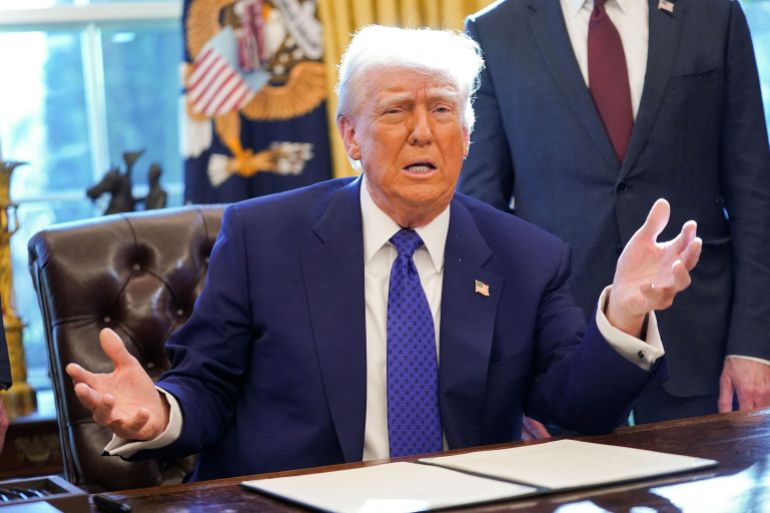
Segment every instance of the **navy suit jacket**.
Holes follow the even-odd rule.
[[[207,281],[189,321],[167,343],[173,367],[157,384],[177,397],[183,413],[183,431],[178,441],[163,451],[167,454],[201,453],[193,479],[207,479],[361,460],[363,452],[366,399],[364,260],[359,190],[360,180],[340,179],[282,194],[245,201],[226,209],[221,233],[211,255]],[[647,373],[618,355],[600,335],[594,323],[586,329],[582,312],[575,306],[566,284],[570,256],[566,245],[544,231],[471,198],[459,195],[451,202],[442,295],[440,339],[440,405],[444,430],[450,449],[519,439],[522,412],[587,432],[608,432],[626,418],[631,400],[648,380],[665,368]],[[475,279],[489,284],[489,297],[475,293]],[[137,458],[157,456],[158,451],[142,451]]]
[[[516,214],[558,236],[572,247],[573,271],[570,283],[578,305],[590,316],[598,292],[611,281],[619,252],[642,223],[655,199],[665,197],[672,205],[671,220],[661,239],[673,237],[687,219],[696,219],[703,246],[701,260],[692,274],[692,286],[658,317],[671,376],[664,387],[679,397],[716,393],[725,353],[770,358],[770,156],[755,61],[745,18],[738,2],[727,0],[676,0],[673,14],[657,8],[657,0],[649,0],[649,51],[643,92],[625,160],[618,163],[576,61],[558,0],[510,0],[496,3],[467,20],[468,33],[481,44],[486,64],[475,104],[477,122],[459,189],[505,210],[514,196]]]

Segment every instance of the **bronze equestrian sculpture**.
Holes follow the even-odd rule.
[[[147,197],[141,198],[134,198],[132,191],[132,181],[131,174],[135,161],[145,152],[143,150],[128,152],[124,152],[123,157],[125,164],[125,172],[121,173],[118,168],[114,167],[107,172],[98,183],[87,189],[86,194],[90,199],[95,200],[103,194],[110,194],[110,199],[104,215],[134,211],[136,206],[137,202],[144,202],[145,210],[165,207],[167,202],[167,194],[161,187],[159,182],[162,171],[157,162],[151,165],[148,175],[150,189]]]

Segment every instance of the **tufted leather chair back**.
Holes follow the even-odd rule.
[[[152,486],[180,481],[182,476],[192,469],[193,459],[173,460],[153,460],[131,463],[116,457],[102,457],[102,450],[111,437],[108,430],[94,423],[89,412],[79,404],[64,368],[68,362],[75,362],[92,371],[109,372],[114,368],[99,346],[98,333],[103,327],[110,327],[122,337],[129,350],[155,380],[170,366],[164,351],[164,341],[187,320],[204,282],[210,252],[220,228],[223,206],[190,206],[178,208],[114,215],[59,225],[39,232],[29,242],[29,266],[43,316],[66,479],[93,492]]]

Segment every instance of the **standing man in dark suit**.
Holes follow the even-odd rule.
[[[470,101],[482,61],[472,40],[458,33],[370,26],[353,38],[340,67],[338,127],[349,157],[361,165],[363,177],[323,182],[306,188],[238,203],[228,208],[211,258],[206,283],[188,323],[167,342],[172,369],[155,386],[115,333],[105,329],[99,339],[116,368],[108,374],[91,373],[73,363],[67,367],[79,399],[99,423],[117,434],[106,450],[125,457],[201,453],[193,479],[205,479],[430,452],[518,439],[522,413],[590,432],[611,431],[627,414],[631,401],[646,382],[665,372],[653,310],[669,307],[677,293],[687,287],[702,246],[689,222],[672,241],[660,245],[654,241],[668,222],[669,204],[659,200],[620,258],[613,284],[602,293],[596,317],[586,326],[568,291],[569,251],[565,244],[543,230],[454,191],[475,119]]]
[[[671,377],[665,384],[651,383],[634,407],[637,423],[732,410],[735,393],[741,409],[770,406],[770,179],[770,158],[756,66],[748,28],[739,2],[728,0],[510,0],[497,2],[467,20],[467,31],[481,45],[486,65],[474,106],[479,120],[458,189],[542,227],[569,243],[573,250],[573,274],[569,283],[579,306],[592,316],[595,296],[613,274],[613,262],[657,196],[671,200],[673,226],[683,219],[695,219],[704,241],[703,254],[690,290],[658,319],[666,346]]]

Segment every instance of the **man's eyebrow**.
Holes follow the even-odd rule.
[[[413,101],[413,94],[409,92],[400,92],[396,93],[390,93],[385,95],[377,101],[377,107],[383,107],[392,105],[402,103],[406,101]]]
[[[431,101],[446,101],[454,103],[459,102],[459,93],[454,89],[447,87],[436,87],[428,89],[428,99]],[[407,102],[414,101],[414,95],[410,92],[398,92],[388,93],[386,90],[386,94],[375,104],[380,108],[402,103]]]
[[[429,99],[434,100],[441,100],[445,101],[458,102],[460,97],[459,93],[455,90],[451,88],[443,87],[438,87],[436,88],[432,88],[428,90]]]

